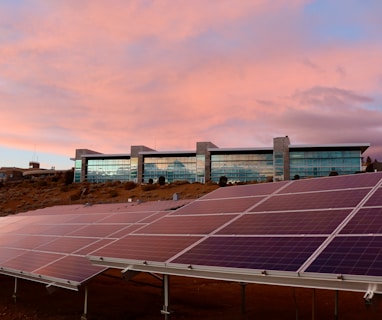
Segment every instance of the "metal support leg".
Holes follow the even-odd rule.
[[[87,320],[87,311],[88,295],[88,290],[87,286],[85,286],[84,301],[84,311],[82,317],[81,315],[81,320]]]
[[[246,287],[247,283],[242,282],[240,283],[241,285],[241,301],[242,299],[241,308],[241,313],[244,314],[245,314],[246,310]]]
[[[165,320],[169,320],[170,319],[169,302],[169,275],[166,275],[166,273],[163,277],[163,285],[164,303],[163,308],[161,311],[161,313],[165,315]]]
[[[335,292],[335,300],[334,309],[335,307],[334,314],[334,319],[337,320],[338,320],[338,306],[339,292],[337,289]]]
[[[316,311],[315,313],[316,305],[316,289],[313,288],[312,291],[312,320],[315,320],[315,315]]]
[[[17,279],[15,276],[14,280],[15,278],[14,287],[14,291],[12,295],[12,297],[14,301],[14,303],[16,303],[17,297]]]

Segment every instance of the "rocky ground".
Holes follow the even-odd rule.
[[[242,286],[236,283],[213,280],[198,279],[172,276],[170,280],[170,299],[171,319],[205,319],[218,320],[239,319],[243,320],[256,319],[343,319],[347,320],[370,319],[382,319],[382,308],[379,296],[375,297],[371,304],[365,304],[363,293],[339,292],[338,316],[335,316],[335,291],[251,284],[245,286],[245,303],[243,303]],[[81,184],[65,184],[62,180],[55,181],[51,179],[0,184],[0,215],[15,214],[39,208],[61,204],[120,202],[125,202],[129,199],[145,201],[172,199],[175,192],[182,199],[192,199],[197,198],[217,188],[216,184],[197,184],[179,183],[162,186],[154,185],[137,185],[129,183]],[[123,319],[140,319],[144,320],[165,319],[160,311],[163,305],[162,284],[158,278],[148,274],[140,274],[129,281],[122,280],[119,270],[110,270],[105,274],[99,275],[88,283],[88,301],[86,318],[90,320]],[[14,278],[0,275],[0,320],[68,320],[81,319],[84,311],[84,287],[79,292],[61,289],[49,293],[43,284],[18,279],[17,293],[14,297]]]

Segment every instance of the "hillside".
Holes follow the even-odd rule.
[[[94,183],[79,183],[66,185],[64,180],[58,180],[50,178],[45,179],[27,180],[16,182],[6,182],[0,183],[0,214],[1,216],[57,205],[63,205],[87,203],[110,203],[134,201],[147,201],[168,200],[173,199],[173,195],[177,193],[179,199],[193,199],[198,198],[220,187],[216,184],[207,184],[180,182],[170,184],[166,184],[162,186],[155,184],[140,185],[130,182],[120,183],[122,182]]]

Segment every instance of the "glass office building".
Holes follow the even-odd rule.
[[[210,158],[211,164],[211,175],[210,180],[213,182],[219,182],[220,177],[223,176],[227,177],[229,183],[247,182],[262,182],[271,180],[273,176],[273,155],[272,149],[212,149]]]
[[[209,181],[219,182],[220,177],[225,176],[230,183],[240,183],[288,180],[296,177],[303,178],[327,176],[333,172],[340,175],[351,174],[362,171],[362,154],[370,145],[366,143],[356,143],[317,145],[291,145],[288,137],[278,137],[273,139],[273,147],[265,148],[219,148],[211,142],[197,142],[195,151],[170,151],[160,152],[144,146],[132,146],[130,154],[104,154],[86,149],[77,149],[75,159],[75,182],[87,181],[91,182],[122,181],[132,181],[138,183],[156,182],[160,176],[164,177],[166,182],[183,181],[204,183]]]
[[[360,151],[355,148],[351,148],[339,147],[334,150],[328,150],[324,147],[320,148],[321,147],[294,147],[289,151],[290,161],[290,179],[292,179],[296,174],[303,178],[313,177],[328,176],[332,171],[340,175],[348,174],[352,174],[361,170],[361,162]]]

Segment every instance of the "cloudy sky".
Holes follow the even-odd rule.
[[[130,145],[145,145],[160,151],[171,150],[195,150],[196,141],[210,141],[221,147],[272,147],[273,137],[289,135],[292,144],[371,143],[366,155],[382,161],[382,0],[276,0],[108,0],[0,0],[0,166],[28,167],[29,160],[39,161],[42,167],[70,168],[76,148],[88,148],[104,153],[130,153]]]

